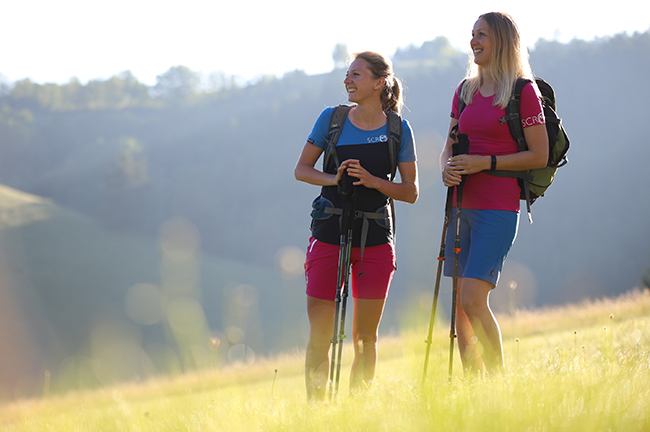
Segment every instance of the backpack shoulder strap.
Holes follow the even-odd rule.
[[[391,167],[391,172],[390,181],[394,181],[397,169],[397,165],[403,130],[402,119],[400,115],[393,111],[386,111],[387,119],[388,143]],[[396,218],[395,207],[393,198],[389,198],[389,203],[391,215],[393,232],[393,243],[396,244]]]
[[[466,105],[463,98],[462,97],[461,98],[462,94],[463,87],[466,81],[466,79],[462,80],[459,86],[458,94],[459,96],[459,117]]]
[[[526,149],[526,144],[523,129],[521,122],[520,109],[521,93],[526,83],[531,82],[531,79],[522,78],[518,78],[516,82],[509,102],[506,108],[506,116],[500,119],[501,124],[507,123],[513,138],[518,144],[518,150],[522,151]]]
[[[526,78],[518,78],[516,82],[509,102],[506,108],[506,116],[500,119],[501,124],[507,123],[511,134],[513,138],[518,144],[518,151],[523,151],[527,149],[523,128],[521,121],[520,109],[521,95],[524,86],[528,83],[533,81]],[[521,185],[523,190],[526,203],[528,216],[530,223],[532,223],[531,204],[529,185],[530,176],[527,171],[519,172],[499,171],[501,172],[492,172],[489,174],[506,177],[517,177],[521,179]]]
[[[341,133],[342,128],[349,112],[352,106],[348,105],[338,105],[333,111],[331,116],[326,139],[327,141],[323,163],[323,171],[325,171],[332,158],[334,159],[335,168],[339,168],[340,164],[335,148]]]
[[[402,132],[402,119],[400,115],[393,111],[386,111],[387,118],[388,140],[391,168],[391,174],[390,181],[393,181],[396,175],[398,156],[401,144]]]
[[[461,81],[461,82],[458,89],[459,105],[458,109],[459,113],[458,117],[460,118],[460,116],[466,106],[466,104],[461,96],[462,96],[462,93],[463,87],[466,81],[466,79],[465,79]],[[450,133],[450,137],[455,141],[456,140],[456,136],[459,132],[459,127],[457,123],[452,129]]]

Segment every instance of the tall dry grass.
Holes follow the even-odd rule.
[[[426,384],[421,382],[426,328],[382,339],[376,381],[362,394],[348,395],[345,372],[341,382],[341,393],[336,400],[320,403],[309,403],[305,400],[302,363],[304,354],[299,351],[259,361],[247,369],[221,368],[186,375],[108,387],[95,391],[76,392],[34,400],[17,401],[0,407],[0,431],[416,431],[439,430],[462,431],[577,431],[608,430],[637,431],[650,430],[650,292],[634,291],[617,298],[593,300],[562,307],[520,311],[514,316],[500,316],[505,346],[507,371],[504,375],[466,380],[457,359],[451,384],[447,380],[448,336],[444,323],[437,323]],[[344,355],[343,371],[349,371],[350,346]]]

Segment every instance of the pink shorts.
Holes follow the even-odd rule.
[[[353,298],[366,299],[386,299],[394,272],[396,268],[396,260],[392,242],[382,245],[365,247],[363,261],[361,261],[361,249],[357,247],[352,247],[350,263],[350,287]],[[307,251],[305,264],[306,290],[307,295],[326,300],[335,300],[338,275],[339,257],[340,246],[321,242],[312,237]]]

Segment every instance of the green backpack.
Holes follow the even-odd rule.
[[[552,87],[541,78],[536,77],[535,81],[541,93],[543,111],[546,121],[546,126],[549,142],[549,157],[546,167],[524,171],[486,171],[486,173],[497,176],[518,178],[521,190],[520,199],[526,200],[529,220],[532,224],[532,217],[530,207],[538,197],[543,196],[554,180],[557,169],[568,163],[567,153],[570,145],[569,138],[556,112],[555,93]],[[502,124],[507,122],[513,139],[518,143],[519,152],[527,149],[520,117],[520,104],[521,92],[525,84],[532,80],[524,78],[518,78],[510,101],[506,109],[506,115],[500,120]],[[466,106],[461,100],[459,104],[459,113]]]

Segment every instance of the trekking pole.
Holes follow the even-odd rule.
[[[422,380],[423,384],[426,380],[433,331],[435,322],[435,318],[439,293],[440,283],[443,265],[445,258],[446,239],[449,223],[451,216],[451,205],[453,197],[453,188],[449,187],[447,191],[447,195],[445,207],[445,211],[441,242],[438,260],[437,273],[434,288],[434,293],[429,324],[428,337],[425,341],[427,345],[425,356]]]
[[[459,256],[461,251],[460,242],[460,229],[462,202],[463,184],[464,186],[465,176],[462,176],[460,184],[456,186],[456,209],[455,232],[455,240],[454,249],[455,257],[453,273],[452,307],[451,311],[450,334],[449,373],[449,384],[452,380],[454,341],[457,337],[456,332],[456,314],[458,290],[458,276]],[[456,142],[452,146],[452,155],[467,154],[469,150],[469,141],[466,134],[458,134]]]
[[[344,208],[341,217],[341,227],[339,260],[337,280],[337,288],[335,300],[335,312],[332,341],[332,355],[330,363],[329,384],[329,397],[331,398],[338,394],[340,376],[341,362],[345,325],[345,320],[347,300],[349,288],[350,261],[351,257],[352,239],[352,230],[353,226],[352,219],[354,217],[353,198],[353,188],[352,183],[346,173],[339,184],[339,191],[345,198]]]
[[[345,335],[346,308],[349,290],[350,263],[352,232],[352,228],[349,227],[347,237],[348,243],[345,249],[345,271],[343,277],[343,287],[341,297],[342,297],[340,322],[338,338],[338,350],[336,366],[336,373],[334,394],[338,394],[340,378],[340,373],[342,360],[343,342]]]

